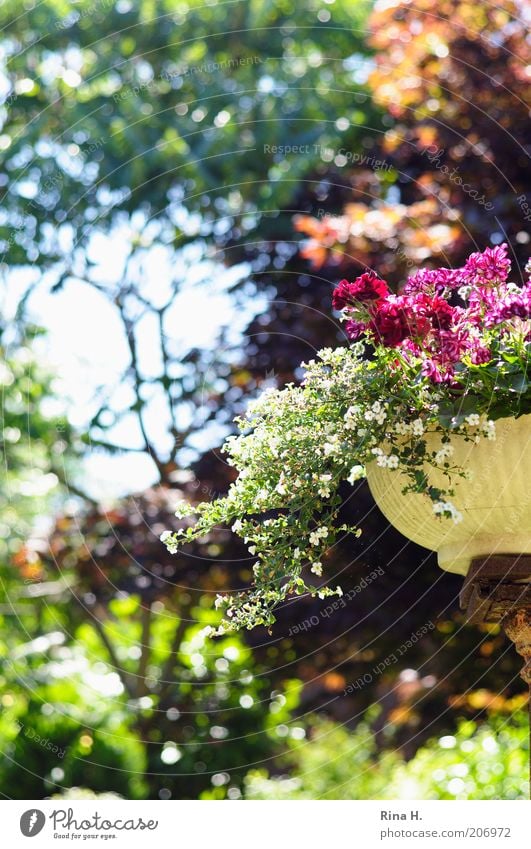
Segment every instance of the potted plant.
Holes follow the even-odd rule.
[[[274,608],[291,594],[341,595],[341,588],[326,586],[322,561],[341,533],[360,533],[360,529],[339,523],[338,516],[342,498],[338,490],[343,481],[353,484],[366,475],[375,498],[390,521],[415,541],[439,551],[441,566],[464,573],[471,558],[491,550],[506,551],[512,546],[531,554],[531,511],[525,485],[531,474],[531,455],[524,450],[531,431],[531,395],[527,376],[531,336],[531,282],[520,285],[509,282],[510,263],[506,244],[472,254],[461,269],[419,270],[408,278],[398,294],[392,294],[386,282],[369,270],[352,282],[342,280],[333,293],[333,307],[342,313],[349,346],[322,350],[306,365],[303,383],[269,390],[250,404],[246,416],[238,420],[239,434],[228,438],[224,450],[239,474],[224,498],[195,506],[182,502],[176,514],[184,522],[177,531],[166,531],[161,538],[172,552],[223,522],[244,539],[253,558],[254,586],[248,591],[215,600],[225,614],[218,632],[274,622]]]

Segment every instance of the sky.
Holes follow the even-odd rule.
[[[11,271],[1,306],[3,316],[12,317],[29,284],[38,280],[28,304],[28,317],[48,332],[38,341],[38,354],[57,376],[55,386],[58,399],[48,412],[66,412],[71,423],[82,430],[98,409],[97,394],[102,388],[115,408],[125,407],[131,400],[131,392],[122,377],[129,361],[129,353],[118,311],[106,296],[81,280],[69,279],[61,291],[51,294],[44,278],[37,278],[34,270],[26,268]],[[234,283],[249,276],[245,265],[227,269],[204,257],[200,249],[193,247],[188,256],[183,258],[182,281],[167,313],[166,336],[168,342],[184,354],[194,345],[212,353],[212,361],[217,361],[216,341],[221,328],[229,328],[228,337],[230,344],[237,345],[251,318],[264,303],[259,297],[243,309],[230,290]],[[81,472],[84,489],[94,498],[109,499],[144,490],[157,480],[156,468],[148,455],[134,452],[115,456],[101,450],[89,450]],[[171,281],[175,279],[175,257],[160,243],[146,251],[142,268],[143,295],[158,307],[171,297]],[[122,278],[127,250],[126,233],[120,238],[99,236],[91,243],[89,252],[96,265],[96,277],[111,286]],[[144,375],[158,375],[161,361],[157,329],[152,319],[148,316],[136,323],[139,359]],[[167,430],[168,412],[163,397],[154,395],[146,407],[147,428],[155,445],[166,451],[171,447]],[[135,417],[129,416],[107,432],[106,437],[127,448],[141,447],[141,437]],[[225,433],[209,434],[220,443]]]

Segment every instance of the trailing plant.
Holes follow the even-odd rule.
[[[249,405],[246,415],[237,421],[240,433],[227,439],[224,449],[239,474],[225,497],[195,506],[182,502],[176,515],[185,522],[176,532],[166,531],[161,538],[172,553],[182,545],[206,534],[220,523],[228,524],[244,540],[254,558],[254,586],[247,591],[215,599],[225,616],[216,633],[274,623],[274,608],[292,594],[341,595],[341,588],[327,586],[322,580],[325,560],[342,533],[359,534],[361,529],[339,523],[340,485],[345,481],[353,485],[363,477],[370,462],[393,469],[403,476],[404,492],[424,493],[441,519],[459,522],[462,518],[452,502],[455,481],[469,473],[452,462],[454,436],[478,443],[482,438],[495,439],[495,419],[531,412],[531,396],[527,377],[531,332],[531,282],[521,287],[507,281],[510,268],[506,244],[471,255],[462,269],[420,270],[408,278],[399,295],[391,293],[386,282],[369,270],[352,282],[342,280],[333,293],[333,306],[342,313],[350,346],[318,351],[317,357],[304,365],[305,376],[300,386],[291,384],[280,390],[270,389]],[[429,472],[433,467],[443,471],[449,483],[445,490],[431,484]],[[437,450],[429,449],[426,432],[439,432],[441,445]]]

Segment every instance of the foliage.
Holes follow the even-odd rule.
[[[329,210],[330,215],[302,215],[297,226],[310,237],[303,251],[316,268],[340,266],[343,274],[362,265],[378,268],[382,274],[407,270],[430,258],[448,257],[459,263],[473,245],[510,241],[512,253],[521,263],[529,252],[526,140],[529,108],[528,70],[530,59],[525,0],[502,0],[496,4],[443,0],[436,15],[429,0],[412,3],[402,1],[376,4],[369,19],[369,42],[376,52],[368,83],[374,101],[388,112],[390,126],[365,158],[366,173],[351,169],[352,160],[343,161],[344,180],[353,183],[353,197],[339,210]]]
[[[234,637],[201,655],[204,638],[199,632],[206,623],[216,621],[207,589],[217,586],[214,575],[198,574],[197,562],[191,559],[184,571],[163,549],[156,533],[146,534],[145,517],[161,533],[173,495],[162,491],[103,510],[70,502],[70,511],[59,517],[49,540],[44,526],[34,527],[35,515],[49,513],[61,506],[59,476],[69,484],[77,442],[70,426],[57,412],[53,382],[28,343],[11,345],[2,365],[5,498],[0,518],[7,528],[1,565],[2,593],[0,621],[3,637],[0,653],[2,702],[0,792],[10,797],[39,798],[70,786],[81,786],[97,793],[116,792],[126,798],[161,797],[196,798],[204,792],[217,799],[238,793],[246,765],[270,756],[280,747],[270,730],[276,722],[287,719],[297,702],[298,684],[286,680],[287,698],[274,689],[248,649]],[[187,594],[182,589],[182,582],[197,586]]]
[[[0,245],[7,280],[16,265],[30,265],[35,273],[19,306],[19,319],[25,319],[35,291],[89,288],[116,311],[129,358],[118,383],[129,403],[118,405],[113,387],[102,387],[88,431],[92,450],[144,452],[152,460],[154,477],[171,486],[171,475],[197,457],[197,432],[205,432],[212,419],[227,431],[237,397],[228,379],[235,369],[234,337],[214,339],[207,350],[185,350],[180,342],[178,294],[189,294],[199,265],[204,267],[204,286],[210,295],[222,261],[235,265],[248,257],[259,274],[270,259],[278,271],[294,251],[290,220],[306,181],[322,195],[321,176],[329,169],[326,152],[334,145],[359,146],[380,119],[365,91],[367,49],[362,28],[371,4],[337,0],[324,21],[314,0],[302,4],[287,0],[268,7],[253,0],[232,0],[227,4],[145,0],[126,5],[106,0],[46,1],[21,13],[16,0],[8,0],[0,9],[4,39],[0,155],[1,186]],[[233,309],[253,317],[251,302],[271,286],[248,281],[248,271],[234,276],[227,289],[244,288],[244,299],[234,294]],[[147,327],[160,356],[156,375],[147,367],[140,339]],[[153,295],[152,274],[164,279],[164,294]],[[164,436],[151,424],[165,407]],[[111,273],[100,260],[104,251],[114,256]],[[113,434],[126,428],[135,437],[125,443]],[[220,444],[219,428],[212,427],[211,446]],[[286,240],[279,251],[270,246],[279,236]],[[232,398],[230,411],[221,401],[221,393]],[[211,349],[217,350],[218,361],[213,369]]]
[[[361,723],[353,732],[328,722],[318,721],[311,727],[309,739],[294,745],[290,757],[285,759],[282,774],[270,776],[263,770],[251,771],[246,778],[245,799],[460,799],[527,799],[527,773],[528,739],[526,714],[523,710],[505,721],[499,717],[480,725],[471,720],[461,721],[454,734],[446,734],[423,745],[411,760],[405,762],[398,751],[379,752],[368,722]],[[289,773],[283,772],[289,762]]]
[[[95,232],[109,232],[115,224],[129,221],[131,244],[158,241],[176,246],[206,235],[223,246],[234,238],[255,240],[257,228],[265,239],[271,226],[256,212],[273,212],[273,231],[285,229],[274,217],[294,197],[299,182],[323,163],[322,152],[340,139],[349,148],[379,116],[355,76],[364,66],[363,23],[370,4],[339,0],[331,7],[328,21],[319,20],[317,4],[286,1],[268,5],[250,0],[205,5],[198,0],[182,4],[169,0],[154,5],[148,0],[123,6],[114,2],[44,2],[21,13],[16,0],[8,0],[0,10],[4,38],[6,86],[2,140],[5,191],[1,224],[6,262],[11,265],[28,261],[54,266],[60,280],[72,272],[79,276],[86,261],[80,250]]]
[[[34,379],[15,375],[12,400],[32,383],[32,405],[19,404],[16,422],[3,404],[7,427],[21,430],[18,442],[3,439],[9,470],[2,482],[0,565],[2,572],[2,687],[40,737],[73,742],[66,777],[54,784],[50,771],[63,763],[11,724],[0,747],[22,764],[18,771],[7,762],[3,792],[12,796],[15,778],[30,797],[63,789],[69,781],[135,796],[238,795],[245,764],[277,752],[280,736],[268,737],[283,696],[299,692],[285,677],[304,679],[303,705],[345,719],[383,694],[388,709],[399,699],[393,671],[373,686],[340,698],[342,689],[428,619],[438,624],[407,656],[428,694],[397,727],[410,748],[445,721],[449,698],[459,710],[477,711],[475,687],[518,690],[518,662],[496,627],[481,633],[463,627],[455,602],[459,580],[443,573],[383,522],[362,480],[343,500],[339,523],[354,525],[367,514],[362,538],[337,541],[333,564],[349,602],[328,616],[328,601],[305,596],[279,610],[274,639],[259,629],[233,641],[254,681],[237,688],[233,701],[223,696],[227,673],[216,666],[225,645],[208,647],[206,679],[196,679],[190,657],[193,629],[218,624],[210,602],[214,594],[250,583],[252,566],[240,539],[216,528],[178,559],[169,557],[156,537],[169,523],[166,494],[210,498],[227,490],[234,473],[213,450],[248,396],[266,384],[299,381],[298,363],[311,352],[345,338],[329,314],[330,276],[368,264],[395,278],[426,258],[460,254],[471,237],[485,243],[496,229],[490,212],[448,176],[453,168],[492,204],[519,251],[522,214],[502,177],[508,174],[516,195],[524,191],[520,154],[508,132],[488,119],[488,113],[510,118],[516,136],[523,135],[528,117],[520,65],[506,56],[526,56],[519,19],[502,28],[505,2],[497,3],[497,19],[463,2],[447,7],[479,22],[458,32],[423,3],[379,7],[372,37],[384,40],[374,71],[398,89],[395,61],[408,62],[409,92],[395,90],[386,101],[382,84],[369,82],[381,105],[372,102],[366,81],[371,51],[363,31],[369,4],[336,0],[323,22],[313,1],[215,4],[48,0],[22,12],[17,0],[5,0],[0,9],[4,39],[0,157],[2,274],[7,292],[21,286],[13,266],[26,264],[29,298],[21,297],[18,318],[26,319],[33,291],[89,288],[115,310],[130,355],[115,393],[110,381],[98,390],[84,452],[143,453],[154,461],[154,478],[165,486],[108,508],[93,504],[63,461],[73,436],[62,416],[53,414],[57,389],[31,354]],[[182,350],[179,293],[193,288],[206,254],[217,262],[204,265],[202,297],[211,300],[219,287],[221,248],[226,264],[250,258],[252,274],[235,274],[227,287],[246,338],[212,337],[208,350]],[[109,715],[89,709],[101,699],[85,689],[83,701],[48,677],[51,662],[72,664],[76,650],[88,654],[84,671],[117,675],[124,692],[112,699],[118,715],[125,716],[118,749],[108,734]],[[11,659],[20,647],[56,631],[66,638],[31,667],[16,666],[24,682],[42,665],[34,703],[12,673]],[[323,249],[311,275],[290,224],[293,211],[330,230],[324,239],[317,228],[314,246]],[[77,496],[77,510],[59,502],[57,485],[42,497],[36,491],[55,476]],[[84,731],[90,732],[101,775],[75,747]],[[449,46],[449,55],[425,62],[435,28]],[[443,124],[422,81],[447,93]],[[418,115],[404,107],[396,119],[380,110],[416,96]],[[161,364],[155,376],[142,356],[142,333]],[[208,737],[216,717],[210,710],[223,712],[228,738]],[[183,754],[173,767],[160,759],[163,746],[173,743]],[[358,594],[356,585],[379,565],[384,574]],[[77,717],[62,730],[61,710],[72,700]],[[41,526],[60,508],[49,542]],[[459,133],[466,135],[466,151],[451,125],[458,102]],[[99,261],[103,246],[114,257],[111,273]],[[249,693],[253,708],[242,708],[237,699]],[[318,273],[325,259],[335,266],[329,275]],[[139,698],[152,698],[152,707],[136,710]],[[7,359],[29,356],[14,345]],[[471,86],[467,102],[458,100],[464,85]],[[164,300],[152,283],[164,280]],[[123,779],[122,768],[143,773]],[[494,92],[492,78],[507,86]]]
[[[5,561],[8,552],[14,553],[29,533],[32,521],[39,512],[44,510],[60,481],[64,481],[72,467],[75,437],[66,417],[57,409],[52,377],[35,352],[35,343],[41,332],[36,328],[28,327],[23,340],[9,339],[5,328],[0,328],[0,396],[1,422],[0,439],[2,484],[0,488],[0,521],[2,528],[0,543],[0,560]]]
[[[127,798],[197,798],[203,794],[210,798],[239,798],[242,778],[249,763],[261,762],[281,750],[274,731],[278,723],[289,721],[300,691],[296,681],[285,681],[285,694],[272,690],[268,680],[255,666],[250,650],[235,636],[220,642],[212,652],[201,632],[203,611],[195,612],[198,625],[178,624],[176,638],[169,615],[160,610],[151,634],[149,663],[144,664],[148,678],[145,682],[136,663],[141,648],[141,665],[145,658],[136,598],[113,602],[111,618],[101,622],[89,614],[70,635],[59,625],[60,604],[45,615],[40,636],[2,653],[1,781],[0,792],[16,798],[40,798],[74,785],[98,792],[114,791]],[[31,627],[31,608],[19,611],[22,622]]]
[[[0,792],[11,798],[42,798],[63,787],[82,785],[100,793],[110,788],[129,798],[137,798],[145,793],[145,784],[142,779],[145,763],[145,752],[136,733],[131,730],[127,705],[119,700],[120,688],[118,677],[109,666],[90,654],[81,640],[69,645],[64,631],[44,631],[36,639],[20,644],[2,659],[2,715],[0,735],[2,743]],[[24,623],[29,624],[29,611],[21,616]]]
[[[434,512],[458,522],[462,518],[451,501],[453,480],[467,472],[452,464],[452,437],[479,442],[482,436],[495,439],[494,424],[486,416],[517,416],[530,410],[527,376],[531,308],[529,283],[523,290],[506,282],[510,265],[503,247],[471,255],[463,269],[420,272],[408,279],[403,296],[390,295],[386,282],[367,272],[353,283],[343,281],[333,295],[335,306],[344,310],[349,335],[359,340],[349,348],[324,349],[307,365],[303,385],[267,392],[250,406],[247,416],[238,422],[242,435],[228,439],[225,449],[240,475],[225,498],[195,506],[185,503],[176,511],[179,519],[198,513],[196,524],[161,536],[170,551],[209,532],[219,523],[228,524],[249,546],[249,553],[258,558],[254,566],[254,590],[226,598],[217,598],[226,615],[219,632],[275,622],[273,609],[291,594],[341,595],[343,590],[310,583],[303,576],[306,568],[320,578],[326,553],[334,547],[340,532],[356,530],[337,521],[341,500],[339,484],[346,479],[352,484],[364,476],[367,464],[373,462],[405,474],[404,491],[424,493],[432,499]],[[448,482],[445,490],[432,484],[429,467],[442,469]],[[427,431],[441,433],[442,446],[432,451],[422,437]],[[458,295],[464,306],[452,306],[450,301]],[[367,360],[365,343],[371,344],[371,356]]]

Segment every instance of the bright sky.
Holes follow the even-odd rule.
[[[95,399],[97,387],[108,389],[114,407],[126,406],[131,401],[129,388],[120,380],[128,361],[128,350],[118,312],[105,296],[83,282],[70,279],[61,291],[50,294],[43,285],[36,288],[28,303],[31,318],[49,332],[38,344],[42,355],[58,376],[58,393],[72,423],[81,427],[87,423],[99,407]],[[213,362],[216,356],[216,342],[220,328],[229,327],[230,344],[237,344],[250,319],[264,299],[253,300],[252,309],[237,309],[229,289],[236,280],[245,279],[249,270],[244,266],[226,269],[198,255],[195,262],[192,250],[190,267],[185,263],[184,281],[167,314],[166,337],[184,353],[193,345],[212,352]],[[154,466],[148,455],[132,453],[113,456],[94,449],[86,459],[83,471],[83,488],[97,498],[107,498],[145,489],[157,479]],[[144,264],[145,276],[144,292],[155,305],[166,303],[171,292],[170,283],[175,277],[168,250],[161,245],[150,249]],[[119,280],[123,272],[126,243],[114,238],[97,237],[91,247],[92,256],[98,263],[98,275],[107,282]],[[144,375],[159,374],[160,356],[157,332],[153,322],[147,318],[137,324],[138,352]],[[169,449],[167,428],[168,412],[162,398],[153,397],[146,409],[146,419],[149,433],[156,446]],[[1,308],[4,316],[12,316],[22,294],[36,274],[29,268],[11,272]],[[127,448],[141,445],[136,419],[132,416],[109,431],[109,439]]]

